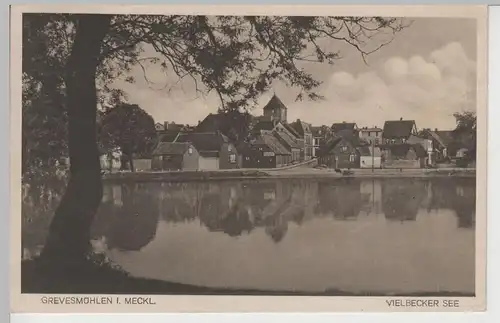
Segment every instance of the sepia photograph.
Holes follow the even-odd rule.
[[[459,299],[479,299],[476,307],[484,309],[486,158],[484,67],[484,7],[462,7],[461,14],[440,14],[430,6],[416,9],[366,10],[304,10],[250,10],[187,10],[154,11],[154,6],[142,6],[135,10],[110,6],[97,10],[40,10],[43,6],[19,8],[12,23],[12,63],[13,101],[12,174],[13,228],[12,265],[19,311],[25,306],[97,306],[138,305],[161,310],[162,296],[244,297],[273,296],[315,302],[315,298],[380,299],[379,307],[417,307],[432,311],[459,306]],[[38,298],[23,304],[22,299],[31,295]]]

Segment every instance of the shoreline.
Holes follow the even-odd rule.
[[[295,290],[271,290],[244,288],[216,287],[201,286],[146,278],[133,277],[119,270],[94,266],[88,267],[76,274],[57,272],[52,273],[41,271],[37,264],[35,259],[21,262],[22,281],[21,286],[22,293],[31,294],[71,294],[86,295],[90,294],[125,295],[219,295],[262,296],[325,296],[340,297],[344,296],[371,297],[473,297],[474,293],[454,291],[424,292],[426,291],[416,292],[362,291],[349,291],[332,288],[326,288],[325,290],[308,292]]]
[[[228,170],[206,171],[186,171],[164,172],[125,172],[105,174],[102,176],[103,182],[120,182],[124,181],[143,182],[185,182],[239,180],[260,180],[283,179],[306,179],[317,180],[326,179],[331,180],[336,179],[359,178],[369,179],[374,178],[441,178],[445,177],[464,178],[476,178],[476,169],[403,169],[402,171],[389,169],[378,169],[373,172],[369,169],[357,169],[353,170],[353,174],[345,175],[339,174],[332,170],[309,168],[291,168],[293,169],[253,170]]]

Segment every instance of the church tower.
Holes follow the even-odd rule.
[[[278,98],[275,93],[273,96],[263,109],[264,116],[265,120],[279,122],[283,123],[287,123],[287,108],[279,98]]]

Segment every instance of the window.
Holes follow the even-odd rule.
[[[347,150],[347,146],[342,146],[341,149],[342,152],[346,152]]]
[[[247,162],[249,159],[250,161],[250,157],[246,157]]]
[[[188,150],[188,154],[190,154],[190,156],[193,152],[193,151],[192,147],[189,147]]]
[[[232,150],[230,145],[229,144],[227,148],[229,153],[230,152],[232,151]]]
[[[355,154],[350,154],[349,159],[350,162],[355,162],[356,156]]]
[[[230,163],[236,163],[236,156],[235,154],[231,154],[230,153],[229,158]]]
[[[392,139],[391,142],[393,144],[395,144],[396,140],[394,139]]]
[[[375,144],[378,145],[379,143],[379,138],[375,138]]]

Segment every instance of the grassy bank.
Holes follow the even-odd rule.
[[[350,292],[329,288],[322,292],[308,293],[297,291],[272,291],[245,289],[213,288],[157,280],[132,277],[122,270],[105,265],[98,265],[91,263],[79,266],[78,269],[68,270],[56,269],[48,270],[42,268],[37,260],[22,261],[22,293],[51,294],[123,294],[146,295],[262,295],[285,296],[401,296],[429,297],[433,296],[470,297],[475,295],[471,293],[449,292],[436,292],[408,293],[403,294],[393,293],[363,292]]]

